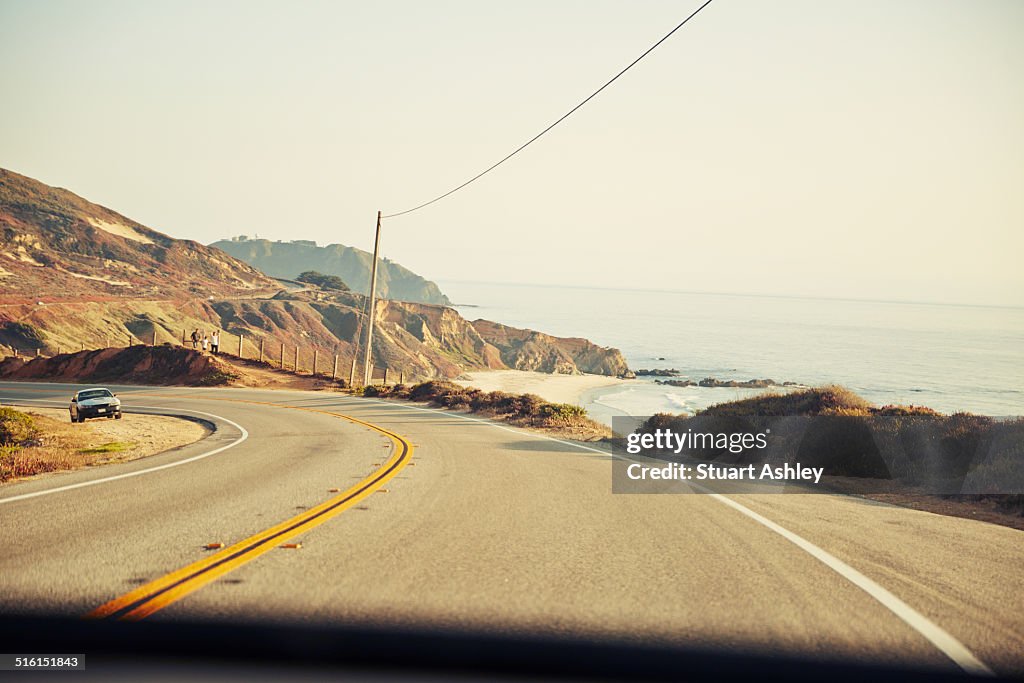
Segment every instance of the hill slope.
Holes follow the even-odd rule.
[[[192,241],[174,239],[63,189],[53,187],[11,171],[0,169],[0,287],[6,302],[45,296],[71,297],[76,295],[129,297],[178,296],[232,296],[279,289],[279,285],[256,269],[219,251]]]
[[[310,241],[274,242],[263,239],[240,238],[215,242],[211,245],[273,277],[293,279],[304,271],[313,270],[329,275],[336,275],[355,291],[367,295],[372,254],[352,247],[336,244],[321,247]],[[391,261],[382,259],[378,269],[378,293],[383,298],[422,303],[447,305],[451,303],[436,284]]]
[[[223,347],[250,357],[264,355],[280,363],[287,348],[291,363],[310,368],[315,353],[321,359],[337,357],[348,368],[354,353],[366,296],[344,290],[344,285],[329,277],[303,291],[285,292],[277,281],[215,248],[169,237],[70,192],[0,169],[0,354],[48,355],[133,344],[181,344],[191,330],[224,331]],[[597,347],[584,340],[562,339],[485,322],[470,323],[448,307],[391,299],[378,306],[374,350],[374,365],[404,374],[409,379],[451,378],[471,369],[518,367],[552,372],[617,374],[625,365],[618,350]],[[435,286],[395,264],[385,263],[383,279],[395,297],[411,292],[448,301]],[[318,251],[363,263],[366,253],[336,245]],[[302,260],[293,276],[317,268],[317,264]]]

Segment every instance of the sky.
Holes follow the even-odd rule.
[[[717,0],[597,98],[508,163],[447,199],[383,224],[382,253],[430,279],[1011,305],[1024,305],[1024,3],[1013,0]],[[601,85],[694,10],[699,1],[556,0],[399,2],[121,1],[0,0],[0,166],[67,189],[175,237],[208,242],[241,234],[277,240],[306,239],[372,249],[376,214],[402,211],[449,190],[515,149]]]

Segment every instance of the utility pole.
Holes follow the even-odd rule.
[[[375,241],[371,270],[367,327],[367,334],[364,359],[364,386],[368,386],[371,380],[372,367],[371,363],[372,353],[372,342],[375,314],[376,281],[381,229],[381,211],[378,211]]]

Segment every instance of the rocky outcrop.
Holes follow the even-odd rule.
[[[674,369],[639,369],[635,371],[636,376],[673,377],[679,376],[681,374],[678,370]]]
[[[714,378],[705,378],[696,382],[689,380],[656,380],[657,384],[679,387],[692,387],[697,386],[707,388],[760,388],[779,387],[802,386],[795,382],[789,381],[779,383],[772,379],[730,380],[721,380]]]
[[[628,365],[618,349],[599,346],[583,338],[561,338],[527,329],[516,328],[480,319],[471,324],[485,341],[497,349],[502,362],[509,368],[563,374],[579,374],[584,373],[614,376],[623,376],[629,373]]]

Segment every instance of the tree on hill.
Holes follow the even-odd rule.
[[[341,278],[335,275],[326,275],[317,271],[312,270],[301,273],[297,278],[297,281],[316,285],[323,289],[339,291],[349,291],[349,288]]]

